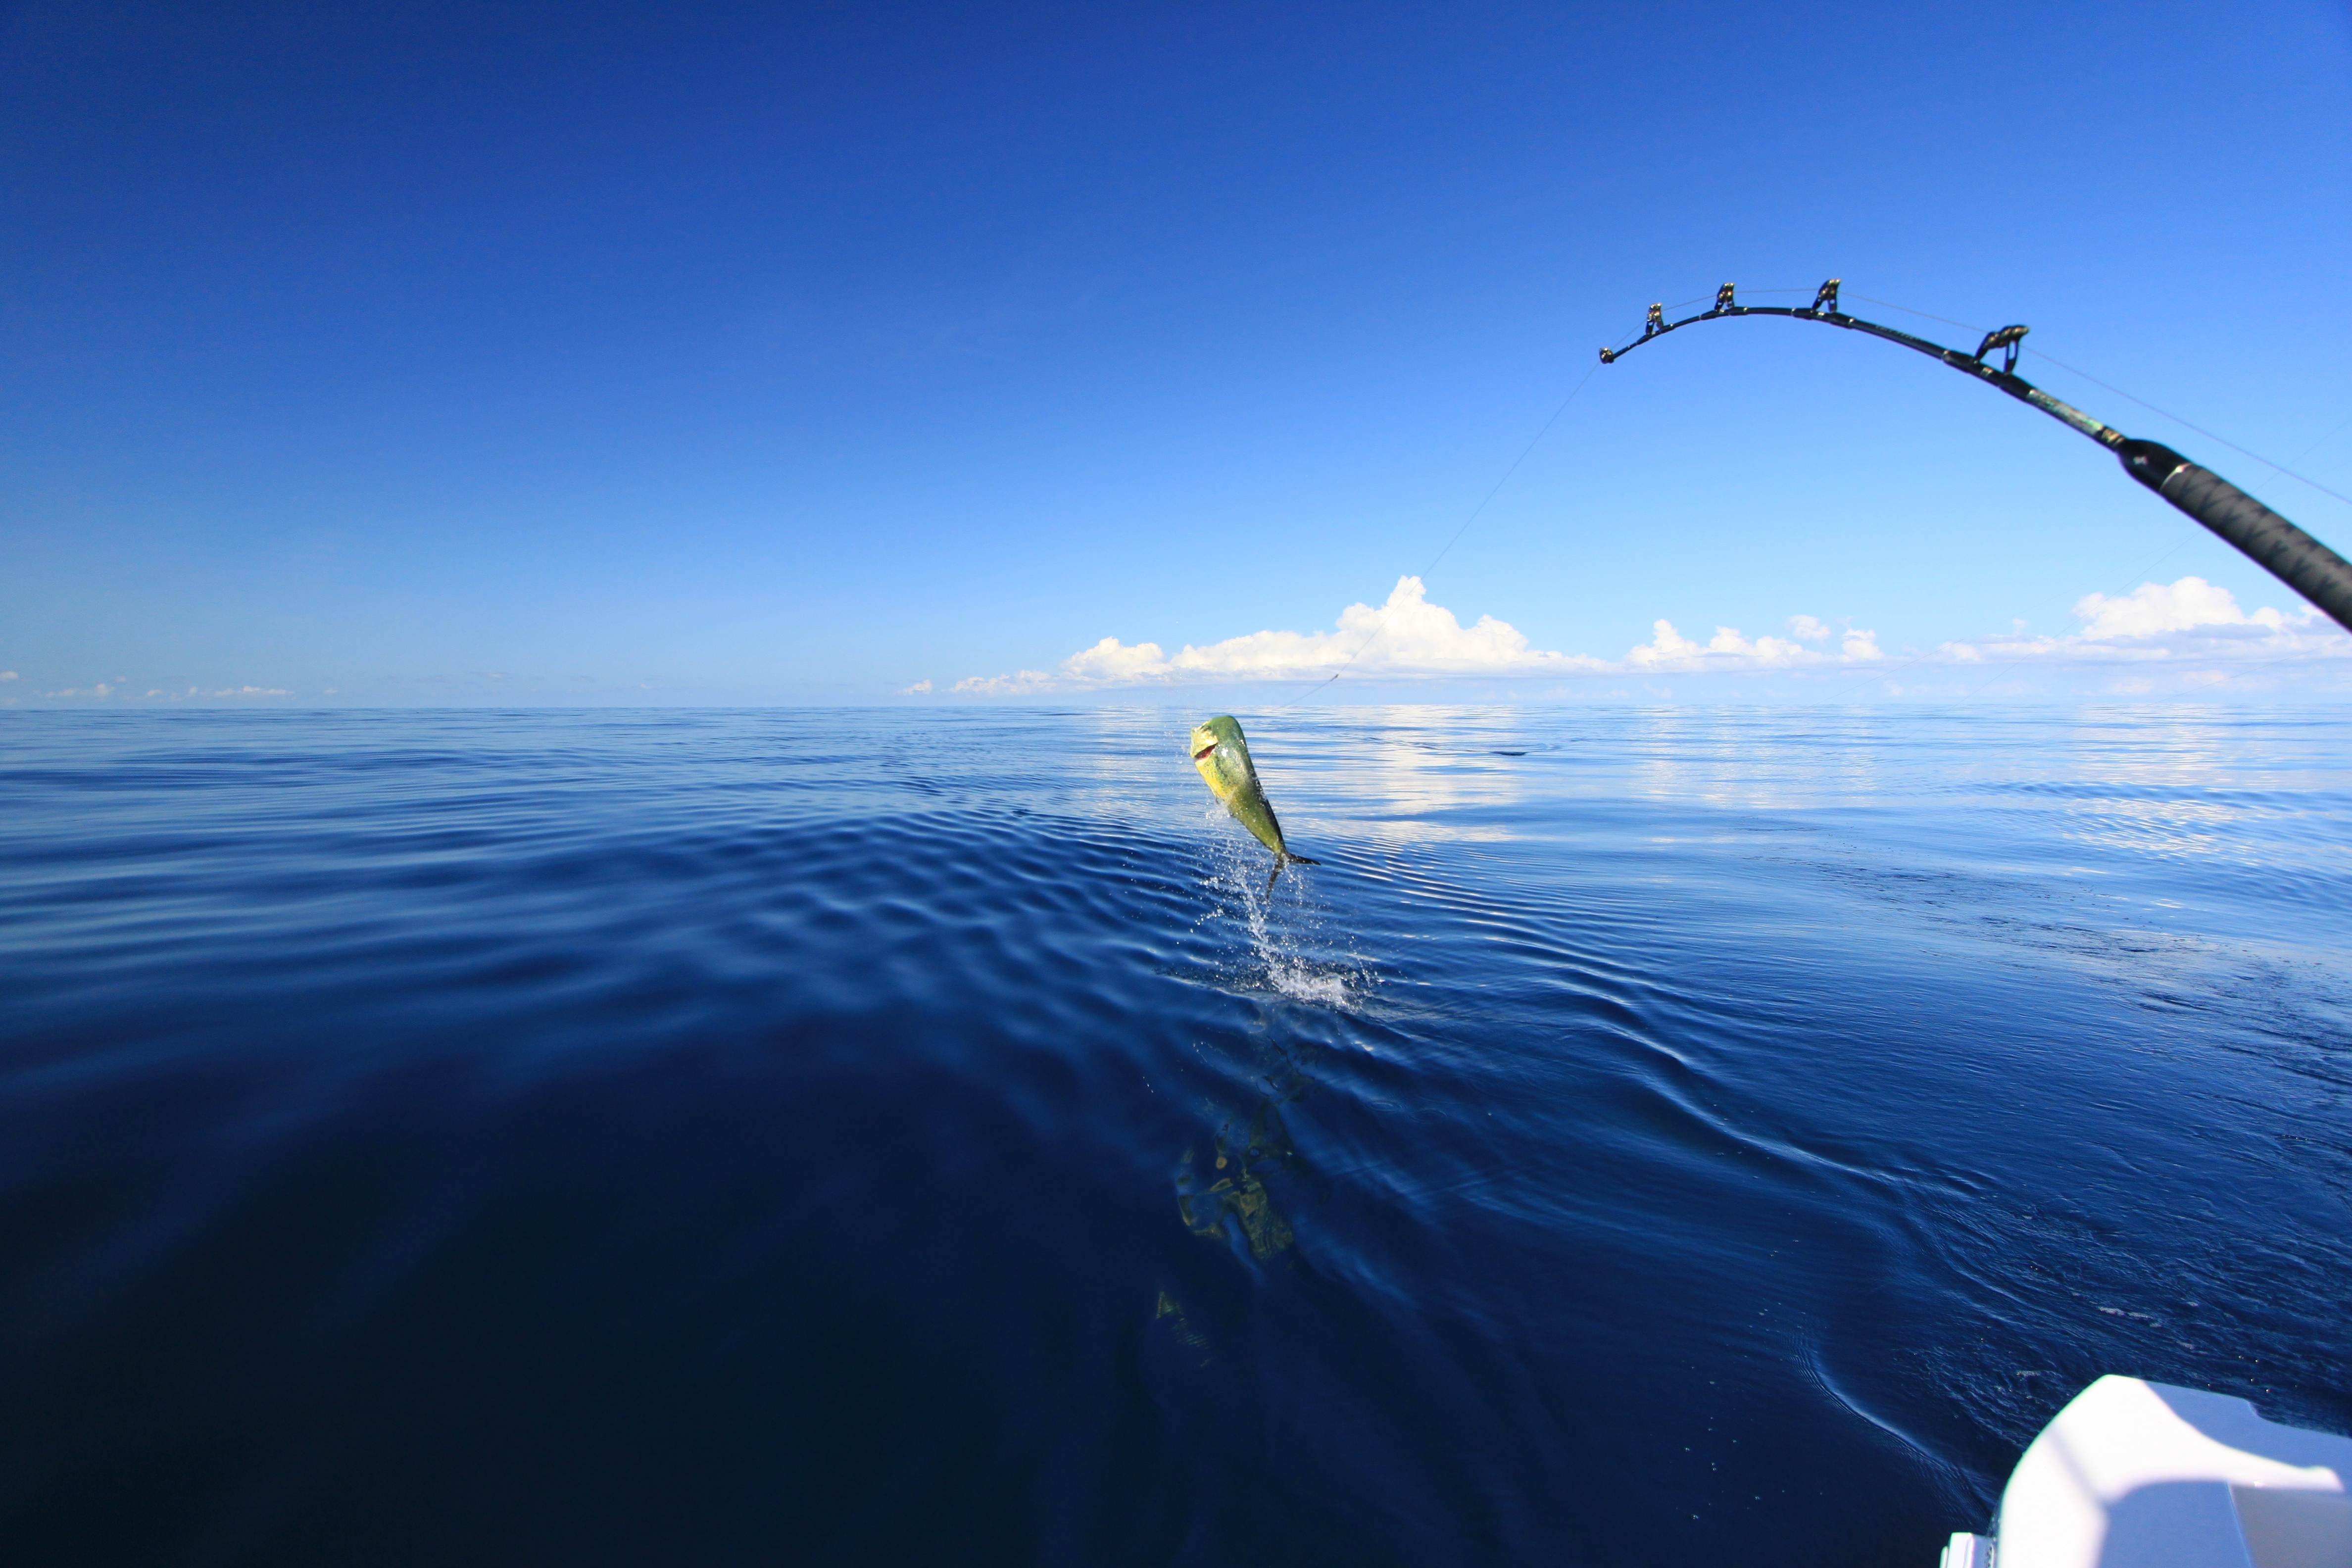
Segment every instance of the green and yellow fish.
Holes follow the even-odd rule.
[[[1270,891],[1283,867],[1292,863],[1317,864],[1313,859],[1288,852],[1282,829],[1259,784],[1241,727],[1231,715],[1217,715],[1192,729],[1189,747],[1196,767],[1213,792],[1236,819],[1276,856],[1268,886]]]

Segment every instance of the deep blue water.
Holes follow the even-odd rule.
[[[1395,710],[1243,716],[1295,847],[1325,861],[1263,891],[1265,855],[1216,811],[1183,754],[1191,711],[0,714],[0,1542],[19,1563],[1752,1563],[1930,1568],[1943,1534],[1983,1522],[2021,1445],[2084,1382],[2114,1370],[2247,1394],[2274,1418],[2352,1429],[2352,723],[2334,717],[2120,709],[2014,713]]]

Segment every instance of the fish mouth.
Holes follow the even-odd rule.
[[[1217,749],[1218,742],[1213,742],[1209,745],[1192,753],[1193,761],[1198,762],[1206,758]]]

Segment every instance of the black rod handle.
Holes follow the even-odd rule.
[[[2130,438],[2116,449],[2127,472],[2277,577],[2348,631],[2352,631],[2352,563],[2228,481],[2158,443]]]

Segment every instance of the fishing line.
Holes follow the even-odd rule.
[[[1425,580],[1496,496],[1601,367],[1596,363],[1582,376],[1495,484],[1418,575]],[[1304,702],[1337,680],[1361,658],[1384,631],[1388,607],[1384,605],[1370,634],[1339,669],[1272,711],[1281,712]]]
[[[1669,321],[1663,305],[1652,304],[1639,336],[1600,350],[1601,363],[1611,363],[1657,338],[1703,321],[1757,316],[1810,321],[1870,335],[1920,353],[2035,408],[2099,445],[2120,460],[2126,474],[2201,524],[2310,602],[2347,630],[2352,630],[2352,562],[2219,475],[2158,442],[2129,436],[2044,391],[2016,373],[2021,353],[2034,353],[2042,360],[2342,503],[2352,505],[2352,498],[2043,353],[2021,348],[2029,328],[2014,323],[1984,333],[1974,353],[1840,310],[1841,279],[1832,278],[1822,284],[1809,306],[1741,304],[1730,282],[1719,287],[1710,310]],[[1972,332],[1969,323],[1857,294],[1851,298]],[[2168,548],[2144,572],[2171,556]],[[1997,363],[1987,357],[1996,350],[2005,351]]]
[[[2038,349],[2025,346],[2023,352],[2221,445],[2341,502],[2352,506],[2352,499],[2167,410],[2154,405]],[[1972,332],[1983,331],[1976,325],[1929,313],[1889,300],[1853,293],[1852,298]],[[2347,426],[2340,426],[2305,451],[2305,457]]]
[[[1979,332],[1984,330],[1974,324],[1948,318],[1924,311],[1892,301],[1855,293],[1851,297],[1903,313],[1938,322],[1945,325],[1956,327],[1969,332]],[[2126,574],[2122,574],[2122,580],[2142,578],[2178,553],[2193,539],[2194,535],[2184,537],[2163,550],[2145,564]],[[2051,363],[2103,386],[2107,384],[2063,363],[2038,351],[2028,351]],[[1988,671],[1986,675],[1969,689],[1965,696],[1974,696],[1979,692],[1983,685],[1995,677],[1993,671]],[[2117,391],[2117,395],[2136,403],[2141,401]],[[1967,640],[1972,644],[1984,639],[1971,638]],[[2178,422],[2187,426],[2188,422],[2184,420]],[[2153,407],[2143,403],[2142,407]],[[2197,429],[2195,426],[2188,426],[2190,429]],[[2161,414],[2163,410],[2151,410]],[[2166,414],[2165,417],[2177,417]],[[2118,390],[2108,386],[2109,391]]]
[[[2223,514],[2231,506],[2251,510],[2269,528],[2279,529],[2340,569],[2345,564],[2323,546],[2223,481],[2156,444],[2132,441],[2015,377],[2014,369],[2026,329],[2013,326],[1987,335],[1970,363],[1957,352],[1894,330],[1837,314],[1837,279],[1822,285],[1810,310],[1771,306],[1740,309],[1735,305],[1732,284],[1725,284],[1715,298],[1715,310],[1685,321],[1664,321],[1664,307],[1654,305],[1641,338],[1621,349],[1603,348],[1600,361],[1606,364],[1654,336],[1693,322],[1726,315],[1759,314],[1815,319],[1867,331],[1926,353],[1958,369],[1969,372],[2038,406],[2137,463],[2159,455],[2184,474],[2194,473],[2234,500],[2217,507],[2210,496],[2198,501],[2181,500],[2168,487],[2161,493],[2261,562],[2269,559],[2234,531],[2242,525]],[[2352,505],[2352,498],[2041,351],[2027,349],[2038,358],[2344,504]],[[1424,581],[1489,505],[1589,383],[1598,365],[1588,370],[1494,485],[1419,574]],[[1367,637],[1338,668],[1272,711],[1284,711],[1311,699],[1344,676],[1385,633],[1389,606],[1383,605]],[[1980,331],[1975,325],[1892,301],[1855,293],[1851,298],[1970,332]],[[1997,373],[1983,363],[1988,351],[2006,344],[2009,357]],[[2133,576],[2151,571],[2186,544],[2186,540],[2170,547]],[[1803,289],[1749,289],[1750,294],[1803,294]],[[2338,605],[2329,613],[2351,628],[2344,610]],[[2315,450],[2342,430],[2340,426],[2308,449]],[[1676,311],[1701,300],[1694,300],[1673,306]],[[2271,562],[2273,575],[2290,575]]]
[[[2352,498],[2307,477],[2286,466],[2219,435],[2172,412],[2147,401],[2087,372],[2037,349],[2022,348],[2023,352],[2063,372],[2076,376],[2200,436],[2249,458],[2281,475],[2342,503],[2352,505]],[[1869,302],[1893,310],[1972,331],[1979,330],[1972,324],[1937,316],[1889,300],[1871,299]],[[2325,446],[2346,429],[2352,428],[2352,420],[2334,427],[2295,456],[2297,462]],[[2168,549],[2154,562],[2130,576],[2138,577],[2153,570],[2187,543],[2184,540],[2181,544]],[[2327,612],[2341,623],[2352,626],[2337,608]],[[2308,584],[2290,584],[2309,598]],[[2315,547],[2323,551],[2326,548],[2313,542]],[[1855,294],[1855,299],[1869,299]],[[2169,490],[2162,492],[2170,498]]]
[[[1493,487],[1419,574],[1424,581],[1475,522],[1585,387],[1600,366],[1591,366]],[[1341,678],[1384,633],[1388,609],[1384,605],[1372,630],[1339,669],[1271,711],[1284,711],[1305,701]],[[1812,290],[1803,288],[1748,289],[1754,295],[1807,295]],[[1677,310],[1706,300],[1703,295],[1670,307]]]
[[[2134,578],[2150,581],[2149,574],[2199,536],[2186,535],[2144,565],[2124,575],[2119,581],[2126,582]]]
[[[2300,462],[2346,431],[2352,430],[2352,419],[2348,419],[2333,428],[2295,456],[2294,461]]]
[[[2223,439],[2189,422],[2145,402],[2038,350],[2029,349],[2028,352],[2059,368],[2082,377],[2124,398],[2221,443],[2252,457],[2283,473],[2287,470]],[[1954,320],[1921,310],[1889,300],[1857,294],[1851,297],[1909,315],[1951,326],[1971,332],[1979,332],[1984,330],[1975,324]],[[2196,536],[2186,536],[2167,547],[2144,564],[2120,577],[2119,581],[2147,580],[2149,574],[2185,548]],[[1963,689],[1959,700],[1968,700],[1981,695],[1983,689],[2000,675],[1998,667],[1986,669],[1980,677]],[[2334,436],[2332,431],[2311,449],[2315,449]],[[1980,638],[1965,639],[1972,646],[1985,640]],[[2352,421],[2338,428],[2352,427]]]
[[[2128,393],[2040,351],[2029,348],[2025,352],[2063,370],[2081,377],[2107,391],[2264,465],[2281,474],[2347,505],[2352,505],[2352,499],[2263,456]]]
[[[1885,300],[1853,293],[1853,298],[1949,326],[1955,326],[1970,332],[1980,332],[1984,330],[1972,324],[1923,311]]]

